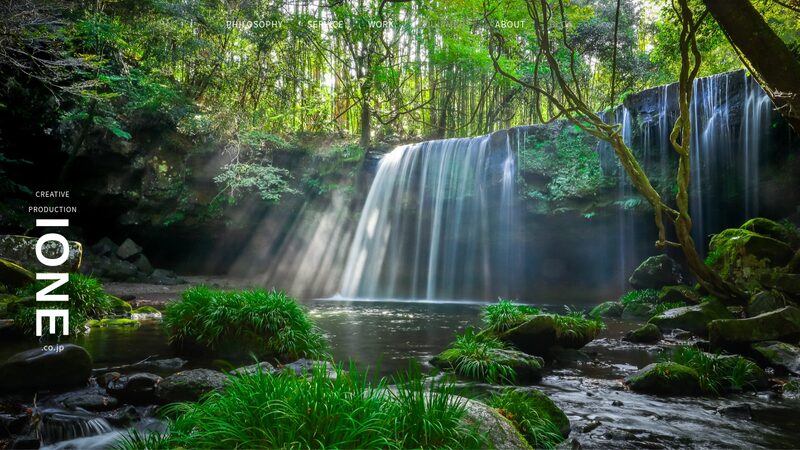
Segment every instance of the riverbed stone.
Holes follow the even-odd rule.
[[[708,332],[707,328],[709,323],[714,320],[721,319],[734,319],[733,315],[718,299],[711,298],[698,305],[689,306],[671,309],[653,317],[649,321],[663,331],[678,329],[689,331],[699,336],[706,336]]]
[[[36,348],[16,354],[0,365],[0,390],[9,392],[45,390],[53,390],[86,385],[92,370],[92,358],[84,348],[73,344],[61,344],[64,348],[60,351],[49,351],[42,348]]]
[[[752,344],[751,349],[764,361],[771,366],[784,371],[800,375],[800,348],[794,345],[778,341],[766,341]]]
[[[666,254],[660,254],[646,259],[636,268],[628,280],[632,287],[636,289],[659,289],[665,286],[680,284],[683,278],[681,274],[680,267],[678,263]]]
[[[687,395],[692,396],[701,394],[701,390],[698,373],[694,369],[672,362],[662,362],[649,364],[625,379],[625,383],[631,390],[641,393],[663,395]]]
[[[119,427],[127,427],[133,423],[141,419],[141,415],[134,405],[126,405],[114,410],[101,413],[101,417],[105,418],[112,426]]]
[[[463,399],[466,412],[464,419],[467,425],[477,427],[479,432],[489,440],[491,449],[504,450],[531,449],[531,447],[520,433],[508,419],[500,414],[497,410],[487,405],[476,400],[468,399]]]
[[[100,256],[108,256],[115,253],[119,247],[116,243],[113,242],[108,236],[102,238],[96,243],[90,247],[91,253]]]
[[[225,374],[217,371],[206,369],[193,369],[176,373],[165,378],[159,383],[156,389],[156,400],[161,403],[190,402],[199,400],[202,395],[212,391],[222,390],[227,382],[228,378]]]
[[[788,306],[780,309],[745,319],[721,319],[710,322],[708,326],[710,343],[716,348],[735,348],[749,345],[754,342],[776,340],[795,344],[800,338],[800,309],[793,306]]]
[[[38,260],[35,248],[39,237],[33,237],[14,235],[0,235],[0,258],[6,260],[16,263],[32,271],[43,271],[52,272],[54,268],[43,264]],[[78,272],[80,268],[83,254],[83,249],[82,244],[76,241],[68,241],[68,257],[64,264],[56,268],[60,271]],[[60,256],[62,252],[61,245],[55,241],[48,241],[43,244],[42,251],[43,255],[49,258],[54,258]]]
[[[151,373],[137,373],[132,375],[118,377],[107,382],[105,387],[108,394],[113,396],[125,403],[136,405],[142,405],[151,404],[156,401],[156,388],[162,382],[162,377]]]
[[[146,275],[150,275],[154,270],[154,268],[147,257],[143,254],[139,254],[132,259],[132,262],[142,274]]]
[[[125,260],[131,260],[142,252],[142,247],[137,244],[129,238],[126,238],[122,243],[116,251],[115,253],[118,258]]]
[[[778,309],[786,306],[786,301],[783,296],[783,295],[776,291],[762,291],[755,294],[748,300],[747,311],[748,316],[755,316]]]
[[[35,281],[35,276],[32,272],[17,264],[0,258],[0,285],[2,285],[13,290],[23,287]]]
[[[108,258],[107,264],[104,264],[102,271],[104,277],[116,281],[128,281],[132,279],[137,275],[138,271],[137,267],[131,262],[120,259],[116,257]]]
[[[589,315],[593,317],[614,318],[618,318],[622,316],[623,310],[623,306],[620,302],[616,301],[606,301],[592,309]]]
[[[261,374],[269,375],[277,373],[278,371],[273,365],[268,362],[262,362],[246,366],[240,367],[229,372],[234,375],[247,376],[255,375],[260,373]]]
[[[68,409],[74,409],[78,408],[90,411],[109,411],[115,409],[118,404],[118,400],[108,394],[99,387],[93,387],[60,395],[53,400]]]
[[[663,336],[659,328],[655,325],[651,323],[647,323],[641,327],[626,333],[625,340],[637,343],[655,343],[661,340]]]

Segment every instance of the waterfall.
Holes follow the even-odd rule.
[[[519,251],[512,240],[517,228],[516,160],[509,133],[503,131],[482,137],[432,141],[398,147],[382,158],[362,211],[348,255],[341,283],[340,295],[347,298],[419,299],[487,299],[500,295],[513,295],[519,267]]]

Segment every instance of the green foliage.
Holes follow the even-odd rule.
[[[467,328],[463,334],[456,336],[455,341],[439,356],[444,360],[449,361],[456,373],[472,379],[482,380],[491,383],[506,383],[513,382],[515,375],[513,368],[498,354],[497,350],[506,350],[506,346],[503,342],[484,333],[477,333],[473,328]]]
[[[536,190],[529,192],[528,196],[547,200],[558,201],[574,198],[582,198],[594,196],[600,190],[608,186],[608,181],[602,174],[598,154],[595,148],[587,144],[588,135],[572,127],[565,127],[552,140],[542,139],[537,136],[531,136],[519,153],[520,174],[530,173],[548,179],[545,190]]]
[[[329,377],[325,365],[315,365],[305,377],[286,372],[273,376],[260,373],[232,378],[224,392],[209,393],[198,403],[177,404],[166,407],[166,414],[172,417],[166,434],[144,435],[132,432],[118,447],[124,449],[197,448],[421,448],[477,448],[485,445],[484,439],[475,430],[464,425],[465,406],[462,400],[454,396],[452,382],[433,380],[427,388],[417,368],[397,379],[396,391],[389,390],[384,377],[372,383],[366,372],[361,372],[351,365],[348,372],[339,365],[335,367],[336,377]]]
[[[294,357],[317,357],[325,355],[327,346],[324,337],[311,320],[304,309],[292,298],[281,292],[260,289],[239,291],[213,290],[204,286],[195,286],[184,291],[181,300],[169,303],[163,313],[164,323],[170,336],[170,341],[179,344],[196,344],[213,349],[220,344],[231,342],[240,344],[258,354],[264,353],[276,356],[288,355]]]
[[[288,170],[269,165],[263,165],[251,163],[230,163],[223,167],[220,174],[214,178],[215,183],[223,187],[219,195],[226,194],[229,203],[234,204],[244,196],[251,193],[258,193],[262,200],[273,203],[280,201],[282,194],[296,192],[290,188],[286,180],[290,176]]]
[[[671,361],[696,370],[699,376],[700,386],[706,394],[716,396],[729,391],[740,391],[755,382],[760,369],[754,362],[739,356],[727,356],[710,354],[691,346],[680,346],[673,349],[665,358]]]
[[[549,412],[550,408],[544,407],[540,401],[524,392],[513,389],[507,389],[491,397],[488,403],[513,423],[532,447],[538,449],[542,448],[551,449],[564,440],[559,427]]]
[[[687,303],[678,301],[673,302],[668,302],[660,303],[655,306],[653,310],[653,316],[659,315],[668,310],[678,308],[689,306]]]
[[[485,328],[497,332],[503,332],[516,326],[524,322],[527,316],[538,314],[542,311],[536,308],[526,305],[518,305],[507,299],[500,299],[497,304],[487,306],[483,309],[482,318]]]
[[[573,336],[582,340],[583,338],[596,336],[599,332],[605,328],[605,324],[601,319],[593,317],[587,317],[582,311],[569,311],[565,314],[551,314],[556,324],[557,331],[560,336]]]
[[[634,290],[626,292],[620,299],[620,302],[625,306],[633,304],[654,304],[658,302],[659,291],[654,289],[644,289],[642,290]]]
[[[83,331],[85,323],[90,319],[99,319],[112,312],[112,305],[110,297],[105,292],[100,282],[93,277],[76,273],[70,273],[68,282],[50,293],[56,295],[68,295],[69,303],[53,302],[41,302],[34,307],[26,307],[20,308],[13,317],[15,326],[26,334],[34,335],[35,327],[36,309],[69,309],[69,329],[71,334],[77,334]],[[43,288],[52,284],[52,281],[38,281],[18,290],[17,297],[32,297]],[[56,329],[60,330],[61,324],[61,319],[56,319]]]

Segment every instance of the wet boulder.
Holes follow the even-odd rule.
[[[638,289],[658,289],[666,286],[680,284],[682,281],[682,277],[679,264],[666,254],[662,254],[647,258],[635,269],[628,281],[633,288]]]
[[[659,328],[655,325],[651,323],[648,323],[643,326],[627,333],[624,339],[631,342],[638,343],[655,343],[661,340],[663,336]]]
[[[708,332],[707,328],[709,323],[714,320],[721,319],[734,319],[733,314],[717,299],[712,298],[697,305],[682,307],[668,310],[651,318],[649,323],[656,325],[660,330],[665,331],[676,329],[686,330],[700,336],[706,336]]]
[[[134,405],[126,405],[114,410],[101,413],[101,417],[107,420],[112,426],[124,428],[141,419],[141,415]]]
[[[800,299],[800,274],[786,273],[777,273],[764,283],[773,288],[786,294],[795,299]]]
[[[496,335],[496,337],[523,352],[532,355],[550,357],[555,349],[561,348],[572,349],[580,349],[595,338],[600,330],[594,328],[579,330],[568,329],[552,315],[546,314],[532,316],[525,322],[518,326]]]
[[[109,411],[115,409],[118,404],[118,400],[108,394],[100,388],[94,387],[77,391],[65,393],[56,397],[53,401],[59,404],[64,408],[73,410],[78,408],[89,411]]]
[[[90,247],[91,253],[92,253],[98,256],[109,256],[116,253],[119,246],[115,243],[108,237],[103,237],[96,243]]]
[[[783,308],[745,319],[721,319],[710,322],[708,326],[709,338],[712,346],[719,348],[735,348],[743,346],[748,346],[752,343],[762,341],[776,340],[795,344],[800,338],[800,309],[793,306],[788,306]]]
[[[91,374],[92,368],[92,358],[84,348],[71,344],[63,344],[63,349],[59,351],[37,348],[16,354],[0,365],[0,390],[11,392],[45,390],[53,390],[81,386],[86,384]]]
[[[199,400],[201,396],[209,392],[223,389],[227,381],[228,377],[224,374],[217,371],[206,369],[193,369],[176,373],[163,379],[157,386],[155,395],[158,402],[164,404],[178,402],[190,402]]]
[[[136,267],[138,271],[145,275],[151,275],[155,269],[154,268],[147,257],[143,254],[140,254],[133,258],[132,262]]]
[[[0,259],[0,285],[2,285],[12,289],[17,289],[25,286],[35,281],[35,276],[33,273],[21,266],[12,262]]]
[[[748,316],[755,316],[775,310],[786,306],[786,301],[783,296],[783,295],[776,291],[762,291],[755,294],[748,300],[747,311]]]
[[[13,235],[0,235],[0,259],[8,260],[34,271],[52,271],[53,267],[43,265],[37,258],[36,251],[37,237],[33,237]],[[62,271],[76,272],[80,269],[83,253],[83,248],[80,242],[74,241],[67,241],[69,247],[67,260],[58,269]],[[55,258],[61,255],[62,251],[61,245],[55,241],[46,241],[42,248],[42,254],[46,257],[51,258]]]
[[[702,393],[698,373],[693,369],[683,365],[672,362],[662,362],[648,365],[626,378],[624,382],[632,391],[648,394],[667,395],[698,395]]]
[[[229,372],[234,375],[247,376],[259,374],[273,374],[279,372],[273,365],[268,362],[260,362],[252,365],[240,367]]]
[[[108,394],[113,396],[122,402],[134,405],[142,405],[151,404],[156,401],[156,389],[162,380],[160,376],[149,373],[137,373],[126,376],[121,376],[115,379],[113,378],[106,383],[105,387]]]
[[[800,348],[794,345],[778,341],[766,341],[752,344],[751,348],[759,357],[763,361],[770,366],[783,371],[800,375]]]
[[[616,301],[606,301],[592,309],[589,315],[593,317],[614,318],[618,318],[622,316],[623,310],[623,306],[620,302]]]

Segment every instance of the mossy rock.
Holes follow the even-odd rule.
[[[0,235],[0,258],[15,262],[33,270],[52,271],[53,268],[42,264],[38,259],[36,252],[36,247],[39,237],[34,237],[15,235]],[[57,268],[61,271],[77,272],[80,270],[83,251],[82,244],[76,241],[68,241],[68,257],[65,263]],[[42,247],[42,251],[43,255],[49,258],[54,258],[60,256],[63,250],[58,242],[54,241],[45,241]]]
[[[776,273],[765,282],[766,285],[784,293],[795,299],[800,299],[800,274],[786,273]]]
[[[6,305],[6,310],[8,314],[16,314],[24,308],[35,307],[36,303],[35,297],[31,296],[19,298],[18,299],[9,301]]]
[[[672,362],[662,362],[648,365],[625,379],[625,383],[631,390],[641,393],[661,395],[679,395],[696,396],[702,393],[698,372],[693,369],[683,365]]]
[[[745,319],[730,319],[714,320],[708,324],[709,338],[712,345],[717,348],[735,349],[748,346],[753,342],[776,340],[795,344],[800,338],[800,309],[793,306],[788,306],[780,309]]]
[[[651,318],[649,322],[657,326],[660,330],[665,331],[675,329],[679,329],[688,331],[699,336],[706,336],[708,332],[708,324],[714,320],[723,319],[734,319],[733,314],[718,300],[714,298],[710,298],[698,305],[689,306],[671,309],[666,311]]]
[[[26,286],[36,281],[35,275],[32,272],[17,264],[0,258],[0,283],[1,283],[11,289],[18,289]]]
[[[785,243],[791,246],[796,247],[798,243],[797,241],[797,237],[782,225],[772,220],[760,217],[756,217],[745,222],[740,228],[746,230],[754,232]]]
[[[748,316],[755,316],[775,310],[788,305],[783,295],[776,291],[762,291],[755,294],[748,300],[747,311]]]
[[[639,289],[658,289],[670,285],[675,285],[681,283],[682,279],[680,268],[677,262],[665,254],[660,254],[646,259],[636,268],[628,280],[632,287]]]
[[[641,327],[631,331],[626,334],[625,339],[631,342],[640,343],[655,343],[661,340],[663,336],[659,328],[655,324],[649,323]]]
[[[624,306],[622,314],[622,319],[629,320],[639,320],[648,319],[654,315],[655,311],[655,307],[653,304],[641,303],[631,303]]]
[[[658,303],[677,303],[679,302],[689,304],[699,304],[701,300],[700,294],[691,287],[686,285],[674,285],[672,286],[665,286],[659,291],[658,298]]]
[[[709,247],[709,256],[705,259],[708,265],[719,272],[723,278],[736,284],[741,288],[747,291],[753,291],[760,290],[762,281],[772,275],[775,269],[786,265],[791,259],[794,253],[786,243],[745,229],[737,228],[735,229],[726,229],[712,238]]]
[[[778,341],[767,341],[752,344],[751,348],[766,364],[782,371],[796,374],[800,374],[800,348],[794,345]]]
[[[622,316],[623,310],[623,306],[620,302],[616,301],[606,301],[592,309],[589,315],[593,317],[614,318],[618,318]]]
[[[108,328],[131,327],[135,327],[140,325],[138,320],[123,318],[103,318],[105,319],[94,320],[90,320],[86,322],[86,326],[93,328]]]
[[[534,409],[547,416],[559,429],[563,437],[567,437],[570,433],[571,427],[570,421],[564,412],[544,393],[537,389],[529,388],[531,389],[524,388],[517,390],[525,394],[527,402],[531,403]]]
[[[525,322],[518,326],[501,333],[496,334],[496,337],[505,342],[510,344],[515,348],[527,354],[541,356],[548,358],[552,356],[553,350],[558,348],[575,349],[581,348],[596,337],[596,332],[589,332],[585,333],[567,328],[561,325],[554,315],[548,314],[540,314],[529,317]]]
[[[129,315],[132,311],[132,306],[127,302],[117,297],[113,296],[109,296],[111,307],[111,314],[118,316],[124,316]]]
[[[131,311],[132,314],[154,314],[159,313],[161,312],[157,309],[151,306],[143,306],[138,308]]]

